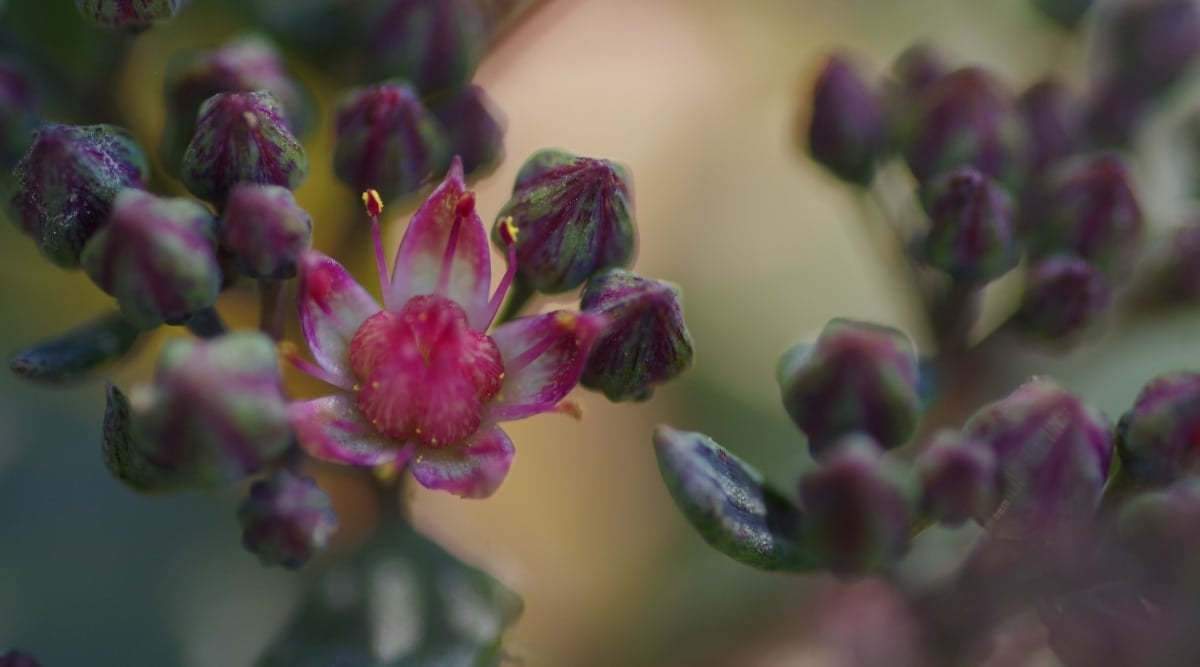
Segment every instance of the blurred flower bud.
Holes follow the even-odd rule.
[[[129,396],[133,442],[143,455],[161,469],[187,480],[192,486],[211,487],[237,480],[260,471],[265,463],[282,453],[292,440],[274,343],[264,334],[238,331],[211,340],[173,339],[163,348],[152,382],[134,387]]]
[[[1022,302],[1012,320],[1013,325],[1024,334],[1045,343],[1068,345],[1075,343],[1093,330],[1100,322],[1110,303],[1110,289],[1105,279],[1085,260],[1069,255],[1059,255],[1036,263],[1028,269]]]
[[[1130,500],[1122,507],[1117,520],[1117,532],[1120,542],[1130,557],[1127,572],[1139,583],[1148,588],[1152,594],[1176,600],[1187,600],[1189,607],[1194,605],[1195,596],[1200,594],[1200,569],[1197,565],[1196,554],[1200,552],[1200,532],[1196,528],[1200,523],[1200,478],[1187,477],[1165,489],[1144,493]]]
[[[174,18],[186,0],[75,0],[76,7],[84,17],[104,27],[126,29],[135,31],[148,28],[159,22]]]
[[[855,185],[867,185],[873,177],[877,160],[886,148],[886,129],[883,105],[878,95],[854,69],[847,58],[839,53],[828,57],[814,85],[812,101],[812,113],[808,134],[808,147],[812,158],[842,180]]]
[[[462,161],[464,172],[469,176],[486,171],[498,164],[503,157],[504,125],[500,114],[482,88],[472,85],[450,96],[440,98],[432,103],[430,110],[441,126],[451,153],[458,156]]]
[[[1150,109],[1150,102],[1133,84],[1117,81],[1099,81],[1086,95],[1083,112],[1083,125],[1085,138],[1092,149],[1118,149],[1130,146],[1136,137],[1137,131]]]
[[[905,147],[907,162],[918,181],[925,182],[942,173],[961,166],[972,166],[1012,191],[1021,184],[1027,164],[1027,147],[1023,123],[1011,94],[989,72],[977,67],[957,69],[946,74],[927,87],[917,101],[908,126],[899,130],[899,139]]]
[[[605,329],[593,345],[580,381],[585,387],[602,391],[610,401],[645,400],[651,396],[654,385],[673,379],[689,367],[693,357],[693,344],[682,315],[679,288],[671,283],[644,278],[626,270],[613,268],[592,278],[582,293],[581,308],[582,312],[604,316],[607,322]]]
[[[921,261],[947,273],[955,282],[965,285],[980,285],[999,277],[1014,268],[1020,259],[1020,250],[1014,226],[1012,204],[1008,195],[987,177],[970,167],[964,167],[935,178],[925,186],[923,196],[925,207],[930,219],[930,227],[921,247]]]
[[[1000,473],[995,455],[989,447],[953,431],[942,431],[934,435],[933,442],[921,452],[914,463],[914,470],[921,489],[921,509],[928,516],[950,525],[959,525],[971,518],[990,516],[1000,499]]]
[[[916,96],[932,85],[948,71],[947,65],[939,52],[929,42],[918,42],[905,49],[896,59],[892,67],[892,74],[906,96]]]
[[[1168,483],[1187,475],[1200,473],[1200,439],[1200,373],[1179,371],[1160,376],[1147,384],[1142,390],[1132,407],[1119,421],[1116,436],[1118,452],[1121,458],[1122,472],[1135,480],[1157,484]]]
[[[398,78],[409,82],[424,96],[455,91],[469,84],[483,55],[488,36],[485,15],[475,0],[388,0],[383,3],[382,12],[371,20],[366,45],[369,58],[378,78]]]
[[[533,154],[522,166],[516,178],[512,196],[499,213],[493,231],[493,242],[500,247],[507,246],[501,235],[502,222],[509,217],[518,231],[515,244],[518,278],[538,292],[550,294],[565,292],[580,286],[592,276],[608,268],[627,266],[632,260],[636,243],[631,178],[625,166],[607,160],[579,157],[560,150],[546,149]]]
[[[40,667],[40,663],[31,656],[23,652],[15,650],[7,650],[0,652],[0,667]]]
[[[441,172],[448,158],[447,141],[438,122],[423,105],[414,90],[404,83],[391,82],[350,91],[338,108],[336,119],[337,140],[334,150],[334,170],[337,177],[357,191],[376,190],[384,201],[389,201],[415,192],[435,174]]]
[[[1200,51],[1200,10],[1192,0],[1128,0],[1110,3],[1106,7],[1093,42],[1092,59],[1096,79],[1120,81],[1135,88],[1145,96],[1152,98],[1165,92],[1182,79]]]
[[[1055,162],[1069,155],[1079,147],[1082,135],[1082,109],[1079,102],[1062,82],[1054,78],[1048,78],[1037,83],[1025,91],[1017,101],[1024,121],[1029,142],[1030,163],[1035,171],[1043,170]]]
[[[232,254],[244,274],[254,278],[285,279],[295,277],[300,254],[311,245],[312,221],[308,213],[298,205],[291,191],[280,186],[243,184],[235,186],[229,195],[219,234],[220,246]]]
[[[806,473],[800,480],[800,498],[805,519],[805,538],[808,545],[834,573],[857,573],[880,570],[895,562],[907,550],[910,524],[916,491],[911,479],[904,471],[881,457],[881,450],[869,437],[855,433],[835,443],[820,467]]]
[[[1093,4],[1095,0],[1032,0],[1033,6],[1044,16],[1064,28],[1069,29],[1075,28],[1081,21]]]
[[[162,157],[167,168],[174,173],[179,173],[185,152],[195,133],[198,113],[203,102],[214,95],[227,92],[249,93],[264,89],[272,94],[282,107],[290,130],[295,134],[302,134],[314,119],[309,95],[288,74],[283,58],[267,40],[257,36],[246,36],[228,42],[216,50],[187,54],[169,63],[165,86],[167,115],[162,144]]]
[[[991,518],[1022,530],[1051,534],[1057,529],[1085,520],[1091,516],[1107,478],[1112,452],[1111,425],[1104,416],[1052,381],[1035,377],[1003,399],[984,406],[971,417],[963,428],[963,436],[983,444],[994,454],[1002,476],[1003,500],[999,514]],[[983,522],[987,516],[976,516]]]
[[[337,527],[337,520],[330,498],[312,478],[299,476],[289,470],[278,470],[266,478],[255,482],[250,488],[248,497],[238,508],[238,519],[243,529],[243,543],[246,549],[256,554],[265,566],[280,565],[289,569],[297,569],[326,546]]]
[[[1155,295],[1168,301],[1193,302],[1200,300],[1200,218],[1166,232],[1156,245],[1146,260],[1146,270],[1148,274],[1148,286]]]
[[[1039,611],[1049,633],[1048,643],[1064,667],[1094,667],[1098,665],[1133,667],[1143,665],[1167,665],[1184,663],[1164,660],[1169,654],[1169,635],[1160,615],[1144,598],[1144,590],[1121,580],[1070,593],[1057,600],[1049,601],[1039,605]]]
[[[894,448],[906,442],[915,429],[919,415],[918,378],[917,360],[912,343],[902,332],[892,328],[835,318],[828,323],[814,344],[802,344],[785,353],[779,362],[777,372],[784,407],[800,430],[807,436],[810,453],[820,460],[832,445],[847,434],[862,431],[886,449]]]
[[[82,248],[96,231],[107,221],[114,197],[125,187],[140,188],[149,175],[147,163],[141,150],[127,131],[110,125],[76,126],[47,124],[36,132],[31,146],[14,169],[15,189],[11,202],[15,221],[35,240],[43,253],[58,265],[65,267],[77,267]]]
[[[200,107],[195,133],[185,152],[182,173],[183,183],[193,194],[222,208],[230,190],[237,183],[257,183],[283,186],[293,190],[303,182],[308,173],[308,160],[303,148],[290,131],[281,106],[269,92],[259,91],[248,93],[221,93],[207,99]]]
[[[40,123],[39,113],[40,103],[36,90],[35,80],[27,71],[16,63],[5,59],[0,59],[0,171],[7,172],[15,165],[31,144],[33,135]]]
[[[213,305],[220,290],[221,271],[216,258],[216,222],[206,208],[193,200],[182,198],[161,198],[140,190],[126,189],[115,198],[109,224],[97,232],[84,248],[80,261],[87,275],[106,293],[115,297],[122,314],[131,322],[143,328],[150,328],[163,323],[176,324],[184,322],[190,314]]]

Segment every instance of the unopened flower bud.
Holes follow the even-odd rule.
[[[944,75],[947,71],[947,67],[941,55],[928,42],[919,42],[904,50],[896,59],[892,66],[892,73],[902,92],[907,96],[918,95]]]
[[[1117,428],[1117,447],[1121,460],[1123,473],[1136,480],[1153,483],[1168,483],[1187,475],[1200,473],[1200,452],[1197,448],[1197,436],[1200,432],[1200,373],[1179,371],[1158,377],[1144,387],[1132,407],[1121,419]]]
[[[1051,77],[1037,83],[1025,91],[1017,100],[1029,140],[1029,161],[1035,171],[1044,169],[1078,149],[1082,136],[1083,111],[1079,102],[1062,82]]]
[[[383,4],[382,12],[371,21],[372,28],[367,37],[366,48],[378,78],[396,78],[408,81],[424,95],[450,92],[466,86],[472,79],[484,52],[488,36],[485,16],[479,2],[472,0],[389,0]]]
[[[812,115],[808,131],[808,148],[813,159],[841,179],[855,185],[867,185],[873,177],[877,160],[886,148],[886,127],[883,106],[879,96],[855,70],[847,59],[838,53],[827,58],[813,89]]]
[[[1085,99],[1083,114],[1084,134],[1089,146],[1094,149],[1121,149],[1129,146],[1134,142],[1138,130],[1151,108],[1151,100],[1132,83],[1121,81],[1104,80],[1099,82],[1090,90]]]
[[[782,357],[776,369],[784,406],[796,425],[807,436],[810,453],[819,460],[839,438],[854,432],[864,432],[887,450],[906,442],[915,429],[919,414],[917,357],[911,341],[901,332],[892,328],[840,319],[828,323],[814,344],[796,346]]]
[[[1148,286],[1158,296],[1169,301],[1194,302],[1200,299],[1200,218],[1168,231],[1156,244],[1147,262]]]
[[[234,187],[229,195],[219,234],[220,246],[231,253],[243,273],[254,278],[285,279],[295,277],[300,254],[311,245],[312,221],[308,213],[298,205],[291,191],[280,186],[243,184]]]
[[[243,529],[243,545],[256,555],[264,565],[279,565],[291,569],[297,569],[325,547],[337,527],[337,518],[333,511],[331,500],[312,478],[300,476],[287,470],[279,470],[252,485],[247,498],[238,508],[238,519]]]
[[[430,109],[441,126],[451,154],[458,156],[462,161],[464,172],[469,176],[485,171],[499,163],[503,156],[504,128],[500,113],[494,107],[482,88],[471,85],[452,95],[434,100]]]
[[[1085,520],[1095,508],[1106,480],[1112,455],[1111,425],[1105,417],[1051,380],[1036,377],[1000,400],[984,406],[971,417],[963,428],[963,436],[983,444],[994,454],[1003,479],[1001,513],[993,519],[1024,530],[1051,533],[1059,528]],[[987,516],[976,516],[982,522]]]
[[[424,106],[414,90],[405,83],[390,82],[351,91],[338,108],[336,119],[337,140],[334,150],[334,172],[340,180],[360,192],[374,188],[385,202],[415,192],[436,173],[440,173],[447,160],[447,140],[438,122]]]
[[[307,175],[308,160],[303,148],[290,131],[281,106],[270,92],[263,91],[247,93],[221,93],[207,99],[200,107],[195,133],[185,152],[182,173],[183,184],[196,196],[222,207],[230,190],[238,183],[257,183],[283,186],[293,190],[299,186]]]
[[[631,178],[626,167],[607,160],[581,157],[559,150],[547,149],[535,153],[522,166],[516,178],[512,196],[499,212],[493,231],[493,242],[501,248],[507,245],[501,234],[506,217],[517,231],[515,244],[518,278],[538,292],[550,294],[565,292],[580,286],[592,276],[608,268],[627,266],[632,260],[636,243]]]
[[[264,333],[236,332],[211,340],[173,339],[163,348],[152,382],[134,387],[129,396],[133,442],[140,452],[162,470],[203,488],[237,480],[260,471],[266,462],[281,454],[292,440],[275,347]]]
[[[1094,0],[1032,0],[1033,6],[1044,16],[1064,28],[1071,29],[1077,26],[1094,3]]]
[[[800,497],[804,519],[805,539],[808,547],[835,573],[856,573],[880,570],[894,563],[906,550],[916,490],[911,478],[902,470],[883,458],[879,447],[867,436],[855,433],[838,441],[818,468],[807,473],[800,479]]]
[[[195,201],[184,198],[161,198],[140,190],[126,189],[116,197],[109,224],[96,233],[84,248],[81,258],[83,269],[101,289],[115,298],[122,313],[129,321],[146,329],[163,323],[178,324],[186,320],[190,314],[213,305],[220,290],[221,271],[216,258],[216,222],[207,209]]]
[[[1118,80],[1133,86],[1149,97],[1156,97],[1181,81],[1200,52],[1200,10],[1192,0],[1139,0],[1111,3],[1098,25],[1092,57],[1096,78]]]
[[[974,517],[987,517],[995,508],[1000,498],[1000,476],[996,457],[989,447],[953,431],[942,431],[935,435],[933,442],[923,450],[914,463],[914,470],[921,489],[921,510],[929,516],[950,525],[958,525]]]
[[[174,17],[184,4],[185,0],[75,0],[76,7],[84,17],[102,26],[110,28],[118,28],[136,31],[148,28],[159,22],[168,20]]]
[[[683,318],[678,287],[670,283],[644,278],[624,269],[612,269],[593,278],[582,293],[581,306],[582,312],[604,316],[608,324],[591,349],[581,380],[583,386],[602,391],[610,401],[645,400],[651,396],[655,385],[673,379],[689,367],[693,357],[693,343]]]
[[[110,125],[78,126],[47,124],[35,133],[33,143],[14,169],[15,189],[11,202],[15,220],[51,260],[63,267],[77,267],[83,246],[108,219],[114,197],[124,188],[140,188],[149,176],[147,162],[140,148],[126,130]]]
[[[35,80],[25,69],[14,62],[0,58],[0,171],[7,172],[11,170],[28,148],[39,123],[39,97],[36,91]]]
[[[1200,477],[1187,477],[1164,489],[1141,494],[1127,502],[1121,509],[1116,526],[1119,541],[1130,557],[1129,575],[1157,596],[1187,600],[1190,605],[1200,593],[1200,570],[1196,562],[1196,554],[1200,552],[1200,531],[1195,530],[1200,523]]]
[[[1085,260],[1069,255],[1061,255],[1038,262],[1030,267],[1026,276],[1025,291],[1020,305],[1012,320],[1014,326],[1025,335],[1046,343],[1069,345],[1093,331],[1102,320],[1111,300],[1110,288],[1104,277]]]
[[[927,264],[945,272],[958,283],[966,285],[981,285],[1005,274],[1018,264],[1020,251],[1013,219],[1013,207],[1009,196],[985,175],[970,167],[952,171],[931,181],[926,187],[923,198],[931,225],[922,245],[921,259]]]

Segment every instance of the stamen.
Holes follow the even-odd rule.
[[[299,371],[317,380],[346,391],[353,391],[353,383],[347,379],[330,372],[301,357],[295,345],[287,340],[279,345],[279,353],[281,357]]]
[[[445,295],[449,284],[453,262],[463,220],[467,216],[473,212],[475,200],[473,192],[464,192],[459,196],[455,209],[455,214],[439,274],[438,284],[435,293]]]
[[[515,277],[517,263],[515,246],[518,235],[518,230],[510,215],[500,221],[499,230],[501,241],[505,244],[507,265],[506,269],[489,303],[487,323],[485,329],[493,322],[500,309],[504,299]]]
[[[383,209],[383,202],[377,191],[373,189],[368,189],[362,195],[364,206],[371,219],[371,231],[378,274],[381,287],[381,295],[386,304],[390,283],[382,241],[379,217]]]

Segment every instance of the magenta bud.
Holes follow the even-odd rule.
[[[1132,407],[1120,420],[1117,427],[1117,449],[1121,459],[1123,473],[1135,480],[1157,484],[1168,483],[1185,476],[1200,472],[1200,396],[1200,373],[1178,371],[1155,378],[1143,388]]]
[[[367,53],[378,78],[395,78],[408,81],[424,96],[458,90],[469,84],[483,55],[488,37],[486,18],[481,3],[471,0],[386,0],[379,14],[370,20],[371,29],[366,38]]]
[[[255,482],[250,488],[248,496],[238,509],[238,519],[243,529],[243,543],[246,549],[256,554],[265,566],[279,565],[289,569],[297,569],[325,547],[337,527],[337,517],[333,511],[331,499],[312,478],[301,476],[287,470],[277,470],[266,478]]]
[[[124,188],[141,188],[150,174],[144,154],[127,130],[109,125],[77,126],[47,124],[34,134],[33,143],[14,169],[15,187],[11,202],[15,222],[36,242],[43,253],[58,265],[70,268],[78,265],[80,252],[95,232],[107,222],[114,198]]]
[[[887,327],[836,318],[828,323],[814,344],[802,344],[785,353],[776,369],[784,407],[796,425],[807,436],[809,449],[815,458],[821,459],[832,445],[844,436],[862,431],[886,449],[894,448],[906,442],[914,431],[919,417],[917,356],[911,341],[900,331]]]
[[[336,119],[337,138],[334,150],[334,172],[339,179],[359,192],[375,189],[385,202],[414,193],[443,170],[448,158],[447,138],[437,120],[424,106],[414,90],[405,83],[389,82],[351,91],[343,100],[338,109]]]
[[[814,85],[811,120],[808,130],[808,147],[812,158],[842,180],[855,185],[867,185],[873,177],[876,161],[884,151],[886,144],[886,127],[883,106],[879,96],[855,70],[847,58],[839,53],[828,57]]]
[[[499,163],[503,156],[504,123],[501,114],[481,87],[472,85],[453,94],[432,101],[430,110],[441,126],[449,147],[450,152],[461,159],[465,174],[472,176],[489,170]]]
[[[988,447],[957,432],[948,430],[938,432],[931,443],[923,450],[914,462],[914,471],[921,489],[921,510],[930,517],[950,525],[959,525],[972,518],[989,516],[999,502],[1001,489],[999,468],[993,451]]]
[[[263,91],[247,93],[221,93],[207,99],[200,107],[195,133],[185,152],[182,173],[183,184],[197,196],[222,208],[230,190],[239,183],[252,183],[283,186],[294,191],[303,181],[308,173],[308,160],[303,148],[290,131],[282,107],[270,92]]]
[[[1083,128],[1083,109],[1080,102],[1060,80],[1050,77],[1037,83],[1025,91],[1017,100],[1029,140],[1029,161],[1035,171],[1042,170],[1077,150],[1082,140]]]
[[[308,213],[298,205],[291,191],[280,186],[243,184],[234,187],[228,198],[219,233],[220,246],[231,254],[244,274],[250,277],[281,280],[295,277],[300,256],[311,244],[312,220]]]
[[[967,285],[980,285],[995,279],[1013,269],[1020,259],[1020,249],[1014,225],[1012,202],[1007,194],[986,176],[972,168],[964,167],[938,177],[925,186],[923,198],[930,221],[930,227],[921,247],[921,258],[926,264],[945,272],[957,283]]]
[[[1012,320],[1014,326],[1024,334],[1044,343],[1070,345],[1085,337],[1097,328],[1109,306],[1111,299],[1110,287],[1104,277],[1085,260],[1069,255],[1059,255],[1031,265],[1026,276],[1025,291],[1020,305]]]
[[[135,31],[146,29],[157,23],[173,18],[184,5],[185,0],[75,0],[76,7],[84,17],[104,27],[125,29]]]

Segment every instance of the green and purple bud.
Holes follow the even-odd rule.
[[[1083,259],[1069,255],[1058,255],[1033,264],[1028,270],[1022,301],[1012,320],[1013,325],[1023,334],[1046,343],[1069,345],[1084,337],[1098,326],[1111,301],[1111,292],[1107,281],[1093,266]]]
[[[26,653],[16,650],[6,650],[0,653],[0,667],[40,667],[40,663],[31,656]]]
[[[1043,170],[1077,150],[1082,140],[1083,128],[1083,110],[1080,102],[1061,81],[1055,78],[1047,78],[1033,85],[1019,97],[1018,104],[1029,139],[1029,157],[1032,168],[1036,171]]]
[[[35,80],[27,70],[9,59],[0,59],[0,170],[6,172],[12,169],[27,150],[40,123],[40,101]]]
[[[81,256],[82,268],[102,290],[115,298],[122,314],[132,323],[144,329],[164,323],[183,324],[193,313],[214,305],[220,289],[222,274],[216,258],[216,221],[206,208],[197,202],[184,198],[161,198],[141,190],[127,188],[116,197],[109,223],[95,234],[85,247]]]
[[[1200,220],[1194,220],[1167,232],[1155,245],[1147,260],[1148,286],[1156,296],[1169,301],[1189,303],[1200,299]]]
[[[374,188],[385,202],[416,192],[445,169],[449,156],[449,146],[441,126],[409,85],[401,82],[388,82],[353,90],[341,102],[336,115],[337,140],[334,150],[334,171],[338,179],[360,192]]]
[[[1065,29],[1074,29],[1082,20],[1094,3],[1094,0],[1032,0],[1032,5],[1042,15]]]
[[[1090,517],[1096,506],[1107,478],[1113,450],[1110,423],[1103,415],[1051,380],[1035,377],[1004,398],[983,407],[970,418],[963,429],[963,436],[987,447],[995,456],[1002,478],[1002,500],[999,513],[990,518],[1027,531],[1050,534],[1067,525],[1076,525]],[[977,516],[982,522],[989,517]]]
[[[887,144],[887,129],[883,104],[879,94],[861,77],[846,57],[840,54],[834,54],[828,57],[817,78],[812,95],[812,114],[807,136],[809,153],[813,159],[842,180],[854,185],[866,186],[874,175],[877,160],[882,156]]]
[[[581,300],[581,312],[603,317],[607,323],[588,356],[581,380],[583,386],[603,392],[610,401],[641,401],[650,398],[655,385],[671,380],[690,367],[694,354],[693,343],[683,318],[680,289],[672,283],[645,278],[623,269],[612,269],[593,277],[584,289]]]
[[[1122,472],[1134,480],[1156,484],[1170,483],[1188,475],[1200,474],[1200,373],[1178,371],[1160,376],[1149,383],[1142,389],[1133,406],[1118,422],[1116,437],[1116,447],[1121,459]]]
[[[928,42],[918,42],[905,49],[896,59],[891,68],[892,75],[902,93],[907,97],[918,96],[937,81],[949,70],[942,55]]]
[[[1100,21],[1092,55],[1094,78],[1101,80],[1115,80],[1136,88],[1144,97],[1153,98],[1167,91],[1183,79],[1200,52],[1200,10],[1192,0],[1139,0],[1112,3]]]
[[[207,99],[200,107],[195,133],[185,152],[182,170],[182,182],[193,194],[222,208],[230,190],[240,182],[282,186],[294,190],[304,181],[308,171],[308,159],[302,146],[291,132],[282,107],[270,92],[263,91],[247,93],[221,93]]]
[[[882,570],[895,563],[907,551],[910,526],[917,496],[915,484],[906,471],[882,457],[882,451],[871,438],[862,434],[854,434],[841,439],[831,448],[821,466],[805,474],[800,480],[799,492],[804,521],[806,546],[835,573],[852,574]]]
[[[777,370],[783,405],[799,429],[807,435],[810,452],[819,461],[840,438],[855,432],[864,432],[885,449],[897,448],[911,437],[919,420],[918,364],[913,344],[902,332],[892,328],[835,318],[828,323],[814,344],[797,345],[780,359]]]
[[[451,153],[460,157],[466,175],[473,176],[486,172],[498,164],[504,156],[504,124],[501,114],[480,86],[471,85],[451,95],[438,98],[430,102],[430,110],[441,126]]]
[[[281,280],[295,277],[301,254],[311,246],[312,220],[309,214],[299,206],[290,190],[279,186],[246,184],[235,186],[229,195],[220,227],[219,243],[236,261],[242,273],[253,278]]]
[[[186,0],[75,0],[76,7],[84,17],[104,27],[139,31],[151,27],[157,23],[171,19],[178,13]]]
[[[366,49],[373,69],[379,79],[396,78],[410,82],[423,96],[451,93],[469,84],[482,58],[489,35],[486,16],[476,0],[386,0],[379,13],[370,20],[371,29],[366,38]]]
[[[636,242],[631,177],[626,167],[607,160],[581,157],[560,150],[546,149],[534,154],[523,164],[516,178],[512,196],[499,212],[492,234],[493,244],[502,249],[509,246],[502,234],[508,227],[506,220],[511,217],[511,227],[517,230],[515,245],[518,280],[540,293],[553,294],[575,289],[591,277],[608,268],[628,266],[633,258]]]
[[[1000,471],[994,452],[988,447],[955,431],[941,431],[935,435],[933,440],[920,454],[914,462],[914,469],[921,491],[920,510],[928,516],[949,525],[959,525],[972,518],[989,516],[993,512],[1001,497]]]
[[[14,168],[15,188],[11,202],[15,222],[34,240],[45,255],[58,265],[69,268],[78,266],[80,253],[93,234],[107,222],[114,198],[124,188],[141,188],[150,175],[146,158],[127,130],[109,125],[79,126],[49,124],[36,131],[32,145]]]
[[[264,566],[278,565],[290,569],[297,569],[326,546],[338,525],[330,497],[309,477],[300,476],[288,470],[277,470],[269,476],[256,482],[250,487],[248,497],[238,508],[238,520],[243,529],[243,544],[246,549],[256,554]]]
[[[997,278],[1014,268],[1020,260],[1020,247],[1015,229],[1013,205],[1007,193],[979,171],[965,166],[936,178],[925,185],[922,199],[930,220],[930,227],[920,247],[920,259],[926,264],[947,273],[956,283],[963,285],[981,285]]]

